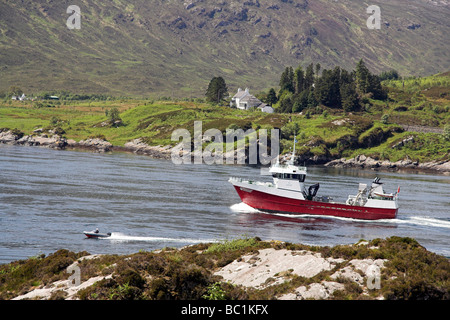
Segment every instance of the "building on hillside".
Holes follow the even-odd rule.
[[[230,102],[230,107],[235,107],[242,110],[248,110],[252,108],[257,108],[264,112],[268,113],[272,113],[275,111],[272,107],[267,105],[249,93],[249,89],[247,88],[243,90],[239,88],[237,93],[233,96]]]
[[[22,101],[28,100],[28,99],[24,93],[21,96],[17,95],[18,96],[14,95],[13,95],[11,99],[13,100]]]

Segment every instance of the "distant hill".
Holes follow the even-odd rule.
[[[210,78],[220,75],[225,78],[231,92],[240,87],[248,87],[254,92],[278,85],[279,75],[286,66],[307,65],[312,62],[321,64],[324,69],[338,65],[352,71],[358,60],[363,58],[371,71],[377,73],[394,68],[402,75],[429,75],[448,70],[450,66],[450,23],[450,2],[446,0],[437,1],[419,0],[379,0],[370,2],[351,0],[260,0],[234,1],[178,0],[118,0],[110,1],[76,0],[82,14],[80,30],[69,30],[65,24],[70,15],[65,11],[74,1],[31,0],[15,1],[0,0],[0,92],[6,92],[11,85],[19,86],[26,92],[37,92],[45,90],[65,90],[77,93],[105,93],[113,95],[189,97],[203,96]],[[369,5],[378,5],[381,10],[381,30],[369,30],[366,25],[369,15],[366,11]]]

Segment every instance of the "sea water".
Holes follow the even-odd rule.
[[[75,252],[86,251],[92,253],[129,254],[144,250],[149,251],[166,247],[179,247],[191,244],[257,236],[264,240],[277,240],[324,246],[355,243],[362,239],[386,238],[391,236],[412,237],[429,250],[450,257],[450,177],[442,175],[383,172],[368,170],[309,167],[305,186],[320,182],[319,195],[332,196],[334,200],[344,202],[349,194],[356,194],[359,182],[369,184],[376,176],[380,177],[387,192],[395,192],[400,185],[399,212],[397,219],[371,221],[308,215],[267,214],[251,208],[242,203],[228,179],[233,176],[270,182],[271,176],[261,175],[260,168],[246,166],[220,165],[176,165],[168,160],[159,160],[127,153],[99,153],[54,150],[45,148],[0,145],[0,263],[51,253],[59,249],[67,249]],[[82,232],[99,228],[100,232],[112,232],[112,237],[103,239],[87,239]]]

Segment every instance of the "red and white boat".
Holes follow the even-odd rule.
[[[317,196],[319,184],[311,185],[306,191],[304,184],[308,168],[294,165],[293,155],[289,163],[282,165],[278,160],[269,170],[273,177],[273,183],[267,182],[257,182],[233,177],[228,180],[234,187],[243,202],[251,207],[264,212],[320,215],[341,217],[370,220],[396,218],[398,210],[398,196],[399,188],[395,194],[385,194],[379,178],[375,178],[369,189],[366,184],[359,183],[358,194],[349,196],[345,203],[334,202],[332,198],[324,196]],[[293,154],[295,154],[295,144]]]

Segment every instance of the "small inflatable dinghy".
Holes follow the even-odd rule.
[[[86,231],[82,232],[87,236],[85,237],[92,238],[106,238],[111,236],[111,233],[100,233],[98,229],[97,229],[93,231]]]

